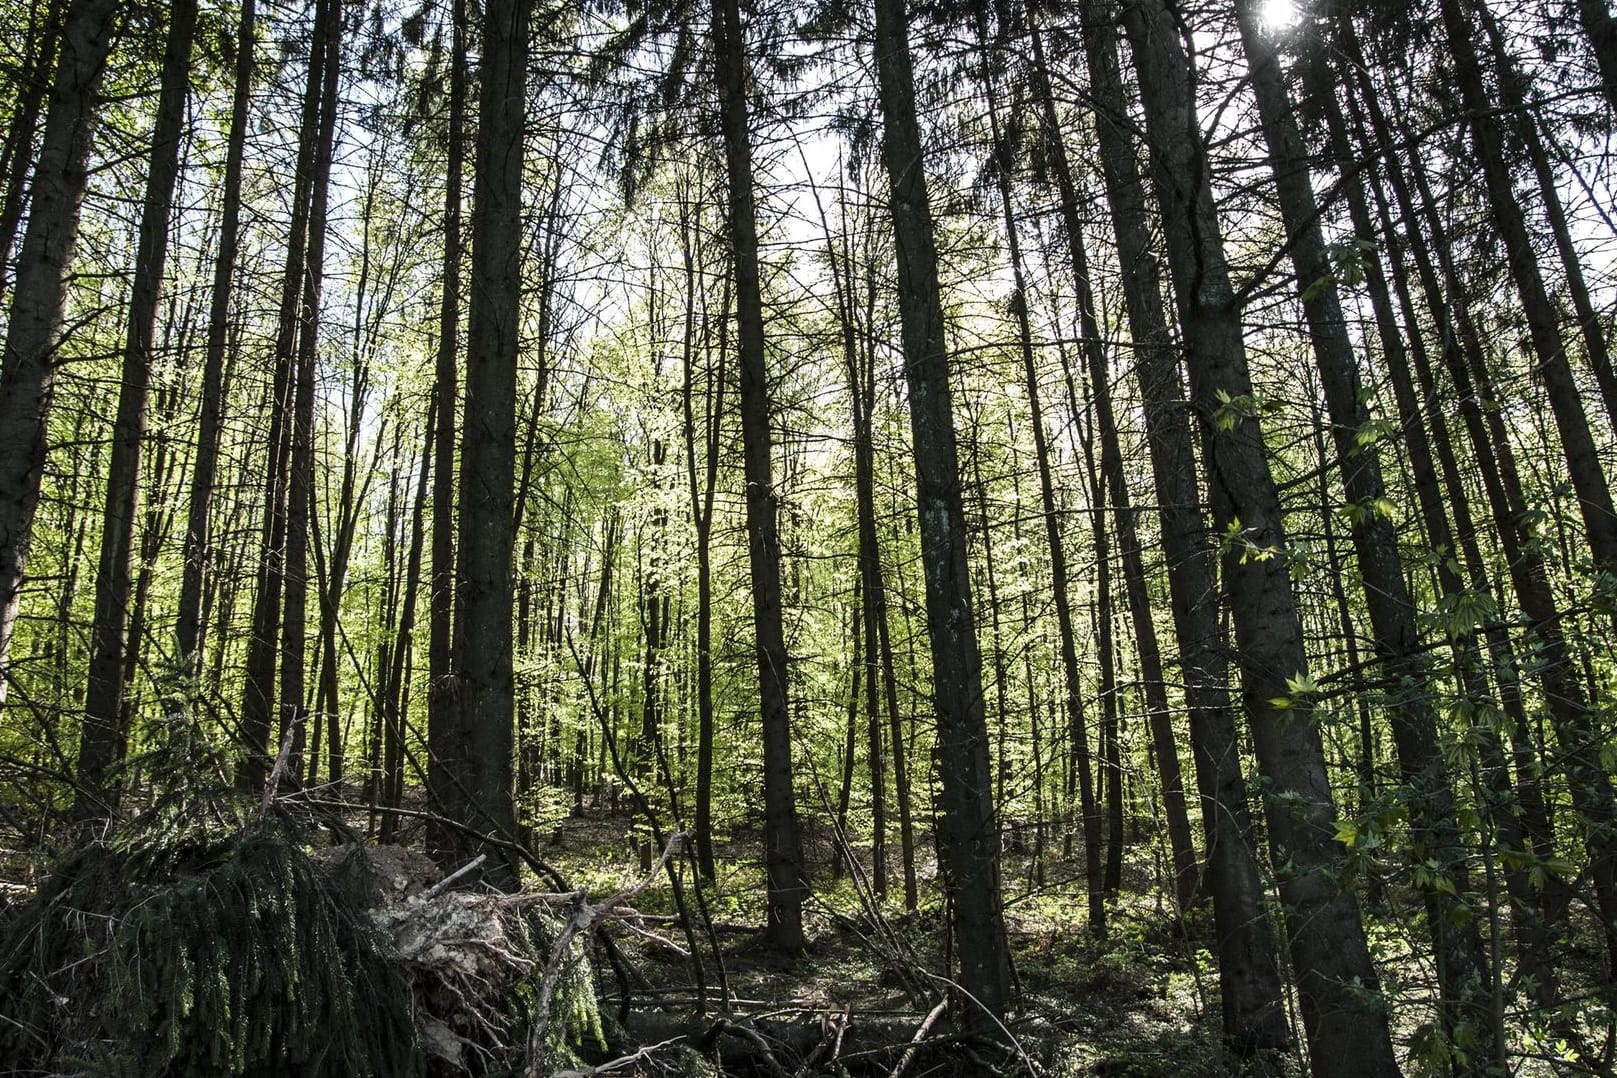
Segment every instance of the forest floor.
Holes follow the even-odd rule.
[[[683,899],[694,923],[685,931],[666,875],[637,895],[632,905],[642,918],[631,931],[616,933],[629,964],[631,1028],[675,1029],[681,1016],[721,1013],[807,1031],[776,1043],[785,1074],[838,1074],[832,1059],[839,1031],[876,1031],[875,1041],[906,1043],[918,1033],[951,970],[929,839],[918,835],[920,900],[918,912],[901,913],[902,875],[893,871],[888,900],[875,909],[864,886],[839,870],[829,842],[811,825],[806,850],[813,892],[804,914],[809,947],[790,962],[753,945],[764,916],[759,843],[744,834],[716,848],[717,876],[701,890],[713,933],[704,930],[688,869],[681,873]],[[1049,856],[1041,880],[1026,852],[1009,852],[1005,862],[1005,893],[1020,1002],[1010,1028],[1015,1045],[998,1063],[950,1046],[947,1019],[928,1026],[925,1039],[938,1050],[913,1060],[906,1074],[1026,1073],[1193,1078],[1220,1074],[1216,975],[1206,948],[1185,938],[1166,904],[1143,898],[1111,906],[1105,939],[1086,931],[1081,863]],[[626,815],[594,810],[561,820],[537,851],[572,884],[595,896],[613,893],[634,879],[650,843]],[[1122,895],[1164,894],[1150,864],[1129,864]],[[609,971],[602,970],[602,1010],[610,1013],[623,1002]],[[700,975],[690,954],[703,957]]]
[[[340,1006],[390,1010],[394,1037],[351,1038],[331,1066],[286,1074],[405,1073],[385,1064],[351,1066],[402,1044],[414,1073],[439,1076],[515,1074],[601,1078],[766,1075],[772,1078],[1017,1075],[1204,1078],[1231,1073],[1219,1037],[1218,989],[1207,910],[1176,920],[1161,851],[1142,833],[1129,847],[1104,936],[1088,931],[1081,859],[1063,856],[1058,836],[1039,867],[1014,833],[1003,858],[1003,890],[1019,997],[1001,1045],[955,1033],[964,1005],[952,990],[945,911],[928,834],[917,833],[919,908],[903,911],[901,872],[892,872],[886,901],[873,901],[865,876],[849,876],[822,821],[804,818],[809,885],[805,951],[789,958],[758,944],[765,915],[761,845],[755,821],[726,821],[714,878],[699,884],[688,857],[669,856],[666,872],[642,821],[607,804],[573,815],[562,805],[534,807],[547,824],[530,836],[532,863],[552,870],[515,895],[453,890],[423,853],[423,806],[410,804],[390,846],[374,842],[375,817],[333,791],[292,810],[251,809],[246,826],[226,828],[205,798],[180,817],[152,802],[100,839],[62,851],[48,871],[39,844],[0,842],[0,1051],[33,1053],[21,1072],[127,1074],[144,1053],[163,1052],[172,1074],[272,1073],[248,1066],[226,1071],[178,1064],[259,1049],[278,1059],[280,1032],[259,1041],[219,1035],[197,1016],[243,1005],[230,986],[242,961],[264,971],[253,984],[301,984],[299,994],[263,997],[307,1015],[311,982]],[[1389,886],[1369,905],[1373,944],[1412,1073],[1441,1073],[1417,1060],[1431,977],[1407,939],[1374,926],[1405,923],[1409,896]],[[1513,1074],[1608,1073],[1616,1033],[1604,1009],[1512,1038]],[[105,1016],[165,1014],[188,1024],[161,1044],[129,1039]],[[1606,1069],[1570,1066],[1558,1030],[1580,1027]],[[343,938],[309,934],[321,919],[371,927]],[[530,1069],[535,1043],[552,1043],[560,1057]],[[319,1025],[303,1026],[312,1059],[324,1056]],[[175,954],[131,981],[126,973],[158,954]]]

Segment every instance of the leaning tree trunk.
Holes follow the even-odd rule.
[[[46,460],[46,428],[80,217],[80,207],[88,181],[87,165],[93,139],[98,93],[120,4],[113,0],[75,0],[68,10],[62,30],[59,59],[30,192],[29,221],[17,261],[3,359],[0,363],[0,703],[4,702],[10,675],[9,660],[25,577],[27,553]]]
[[[1410,815],[1412,856],[1419,868],[1436,861],[1437,871],[1422,890],[1434,947],[1446,1027],[1452,1032],[1467,1026],[1476,1042],[1467,1073],[1490,1073],[1499,1047],[1494,1042],[1489,966],[1478,927],[1462,898],[1468,891],[1467,850],[1460,836],[1451,777],[1442,755],[1431,680],[1382,479],[1380,459],[1344,314],[1341,308],[1309,175],[1311,166],[1293,115],[1273,42],[1260,30],[1254,0],[1237,0],[1237,14],[1316,363],[1322,379],[1349,516],[1377,660],[1391,693],[1389,716]]]
[[[890,207],[896,243],[900,318],[918,491],[917,498],[937,720],[937,757],[941,780],[940,859],[952,899],[953,925],[962,988],[974,998],[963,1016],[968,1027],[992,1033],[1010,1003],[1010,961],[1000,896],[999,862],[979,652],[973,612],[964,514],[937,259],[903,0],[875,0],[875,56],[884,129],[883,155],[890,186]]]
[[[1266,912],[1265,892],[1256,861],[1219,613],[1215,565],[1207,540],[1191,431],[1178,363],[1165,319],[1158,260],[1152,248],[1144,187],[1130,138],[1114,28],[1106,17],[1111,4],[1091,4],[1084,50],[1096,104],[1096,135],[1120,262],[1125,268],[1123,291],[1137,357],[1136,378],[1143,404],[1176,636],[1181,655],[1191,739],[1207,847],[1207,877],[1213,905],[1225,1041],[1255,1069],[1275,1065],[1291,1044],[1273,935]],[[1042,42],[1034,35],[1035,62],[1042,56]]]
[[[1261,768],[1268,784],[1265,808],[1280,893],[1285,905],[1301,1010],[1316,1078],[1399,1074],[1356,897],[1345,881],[1346,858],[1333,829],[1336,815],[1320,734],[1307,696],[1307,654],[1285,557],[1288,538],[1253,399],[1238,300],[1231,285],[1194,103],[1195,77],[1181,41],[1178,19],[1163,0],[1149,0],[1128,10],[1126,21],[1136,61],[1195,411],[1201,422],[1215,527],[1223,539],[1222,570],[1230,598],[1245,703]]]
[[[1506,251],[1508,265],[1520,299],[1534,355],[1547,392],[1595,564],[1606,571],[1617,572],[1617,513],[1561,335],[1558,315],[1548,293],[1514,187],[1502,126],[1487,91],[1472,37],[1473,17],[1460,0],[1441,0],[1441,10],[1457,82],[1469,117],[1473,146],[1483,169],[1485,191],[1493,222]]]

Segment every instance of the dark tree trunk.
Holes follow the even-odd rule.
[[[1617,514],[1561,335],[1556,311],[1548,295],[1507,163],[1504,133],[1500,120],[1492,114],[1495,102],[1488,96],[1472,38],[1473,15],[1460,0],[1441,0],[1440,6],[1461,95],[1470,118],[1472,144],[1482,167],[1491,218],[1506,250],[1509,268],[1521,301],[1534,355],[1546,388],[1596,566],[1617,573]]]
[[[61,0],[48,0],[42,12],[35,4],[28,32],[26,57],[14,86],[17,100],[6,142],[0,149],[0,176],[4,176],[4,192],[0,199],[0,297],[4,296],[4,278],[22,221],[28,180],[32,170],[24,164],[32,156],[38,131],[39,114],[45,103],[60,41]]]
[[[1343,484],[1376,657],[1390,692],[1389,716],[1410,816],[1412,857],[1418,867],[1439,866],[1422,891],[1435,952],[1447,1029],[1469,1028],[1477,1046],[1463,1074],[1492,1074],[1500,1046],[1494,1045],[1490,970],[1478,927],[1465,904],[1468,854],[1458,829],[1452,781],[1442,755],[1430,676],[1382,479],[1380,459],[1347,326],[1338,297],[1309,174],[1311,166],[1294,118],[1274,46],[1260,28],[1254,0],[1237,0],[1238,17],[1315,358],[1322,380]]]
[[[291,454],[293,398],[299,329],[308,314],[304,306],[312,194],[316,168],[327,49],[313,49],[308,67],[300,124],[302,135],[295,173],[291,218],[274,350],[274,368],[269,402],[270,422],[266,461],[260,559],[248,647],[242,710],[243,758],[237,773],[237,785],[248,792],[257,792],[267,778],[274,751],[270,743],[275,708],[287,535],[288,468]],[[314,40],[325,40],[324,26],[335,17],[335,0],[318,0]]]
[[[10,675],[9,660],[25,576],[27,553],[46,460],[46,426],[79,225],[79,209],[88,181],[87,164],[95,129],[97,98],[120,4],[113,0],[76,0],[69,7],[61,33],[61,51],[31,185],[29,221],[19,253],[0,372],[0,703],[4,702]]]
[[[232,108],[222,188],[221,221],[211,295],[196,450],[188,501],[180,599],[176,622],[177,655],[184,669],[194,676],[202,671],[205,584],[213,542],[214,490],[219,456],[225,358],[229,341],[231,300],[239,239],[243,161],[252,81],[254,76],[255,0],[243,0],[238,24]]]
[[[451,820],[465,813],[465,793],[457,784],[461,751],[455,665],[452,658],[455,575],[455,473],[459,387],[458,370],[462,244],[462,194],[467,87],[466,32],[466,0],[453,0],[447,144],[447,169],[444,202],[444,237],[438,341],[435,359],[436,428],[433,433],[434,448],[429,601],[428,714],[428,799],[434,813]],[[429,822],[427,837],[428,851],[446,868],[459,849],[456,832],[442,824]]]
[[[972,604],[965,524],[936,251],[909,48],[907,18],[902,0],[875,0],[875,57],[884,130],[883,153],[890,186],[890,206],[897,249],[899,307],[918,491],[917,499],[937,718],[937,756],[942,785],[939,844],[942,870],[952,897],[953,931],[962,987],[976,1001],[962,1015],[969,1028],[997,1035],[996,1020],[1010,1004],[1010,961],[1000,896],[999,861],[978,647]]]
[[[1257,870],[1219,613],[1218,589],[1197,480],[1192,434],[1178,363],[1165,320],[1158,262],[1152,250],[1144,189],[1130,138],[1110,3],[1090,3],[1085,51],[1096,107],[1100,159],[1123,275],[1123,289],[1137,358],[1136,373],[1144,410],[1175,628],[1185,680],[1193,757],[1202,801],[1208,880],[1213,901],[1224,1031],[1233,1051],[1255,1071],[1273,1070],[1291,1042],[1263,884]]]
[[[135,536],[141,509],[142,453],[146,438],[149,386],[156,355],[155,332],[167,250],[190,70],[190,54],[197,13],[196,0],[175,0],[171,7],[130,298],[117,408],[107,475],[88,680],[78,762],[78,816],[92,815],[115,804],[116,794],[105,787],[108,770],[123,756],[122,698],[125,681]]]
[[[697,769],[693,829],[699,871],[710,880],[715,876],[712,836],[712,778],[714,759],[714,733],[711,541],[714,500],[716,492],[727,353],[724,328],[728,325],[729,287],[725,288],[720,314],[720,339],[716,372],[710,365],[704,369],[704,415],[701,435],[704,475],[699,484],[695,400],[696,303],[698,286],[694,230],[697,223],[690,218],[691,204],[682,204],[681,237],[686,294],[682,398],[688,482],[697,558]]]
[[[307,698],[306,681],[308,566],[314,487],[314,419],[328,199],[333,155],[340,67],[340,7],[333,1],[316,38],[323,57],[319,134],[311,187],[306,261],[303,284],[303,313],[298,335],[287,490],[287,526],[283,582],[284,600],[280,659],[280,742],[292,741],[287,772],[300,777],[306,737]]]
[[[747,58],[738,0],[714,0],[713,35],[728,186],[728,224],[736,286],[740,400],[750,572],[762,725],[765,816],[765,866],[769,893],[767,937],[781,951],[794,953],[803,949],[802,905],[806,892],[794,795],[787,656],[782,620],[777,498],[772,478],[770,404],[753,187],[751,136],[747,107]]]
[[[1558,187],[1558,180],[1539,130],[1537,117],[1529,107],[1527,78],[1508,51],[1493,13],[1484,10],[1480,14],[1486,32],[1502,104],[1524,148],[1536,179],[1539,198],[1562,265],[1565,284],[1585,347],[1586,358],[1594,374],[1608,420],[1617,429],[1617,372],[1613,368],[1600,314],[1596,312]],[[1604,8],[1604,0],[1586,1],[1580,6]],[[1609,34],[1611,21],[1608,15],[1605,19]],[[1617,52],[1613,52],[1612,62],[1617,65]],[[1606,88],[1617,94],[1617,86]]]
[[[447,783],[466,801],[460,821],[479,834],[513,838],[516,825],[512,786],[514,704],[512,639],[516,389],[521,278],[522,176],[530,0],[486,0],[480,80],[479,121],[472,221],[472,263],[468,327],[464,433],[459,490],[460,524],[453,648],[460,710],[460,737],[445,765]],[[507,850],[490,848],[490,866],[484,874],[497,886],[515,885],[518,871]],[[460,852],[470,857],[482,845],[457,835]]]
[[[1285,904],[1300,1004],[1316,1077],[1392,1075],[1399,1073],[1356,898],[1344,882],[1345,856],[1333,833],[1337,812],[1330,789],[1321,737],[1305,695],[1307,656],[1284,553],[1288,539],[1255,408],[1242,406],[1253,399],[1238,301],[1230,282],[1194,103],[1195,77],[1180,38],[1181,26],[1166,3],[1150,0],[1129,10],[1126,23],[1134,49],[1192,391],[1192,406],[1200,417],[1215,527],[1223,539],[1222,570],[1230,597],[1244,697],[1263,774],[1268,781],[1266,815],[1281,898]]]
[[[1601,81],[1601,89],[1612,109],[1617,112],[1617,21],[1612,17],[1607,0],[1576,0],[1577,15],[1595,56]]]

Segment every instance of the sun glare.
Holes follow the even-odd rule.
[[[1278,31],[1288,29],[1298,21],[1299,17],[1295,0],[1263,0],[1261,11],[1261,20],[1266,27],[1272,31]]]

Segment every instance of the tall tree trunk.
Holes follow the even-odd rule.
[[[33,153],[40,112],[45,103],[61,37],[58,24],[62,0],[46,0],[42,12],[37,2],[33,5],[27,39],[27,51],[19,77],[14,84],[17,98],[5,145],[0,148],[0,175],[5,177],[3,194],[0,198],[0,297],[4,296],[3,281],[22,220],[30,169],[23,164]]]
[[[179,154],[190,70],[190,54],[197,13],[196,0],[176,0],[171,6],[133,276],[116,417],[113,429],[91,635],[91,655],[78,761],[79,799],[75,814],[86,817],[114,806],[117,794],[105,787],[107,772],[122,756],[121,702],[125,680],[135,535],[141,510],[142,452],[146,436],[149,387],[155,356],[156,320],[167,256],[170,216],[179,167]]]
[[[251,87],[255,66],[255,0],[242,0],[235,44],[236,54],[231,115],[221,193],[221,221],[211,294],[196,451],[189,494],[180,598],[176,622],[177,654],[183,669],[195,677],[202,669],[205,582],[213,540],[213,504],[219,452],[225,358],[229,337],[235,263],[239,246],[242,172]]]
[[[1473,15],[1460,0],[1441,0],[1440,6],[1456,77],[1469,118],[1473,146],[1482,166],[1491,218],[1506,249],[1509,268],[1520,298],[1538,368],[1543,377],[1596,566],[1617,573],[1617,514],[1561,336],[1557,314],[1547,292],[1507,162],[1503,125],[1493,113],[1494,103],[1487,93],[1472,37]]]
[[[318,139],[311,189],[302,319],[299,329],[290,438],[287,517],[280,669],[280,742],[291,739],[288,773],[300,777],[306,737],[307,696],[306,683],[308,564],[314,489],[314,420],[328,198],[334,146],[341,40],[341,8],[333,1],[315,40],[324,54]]]
[[[1255,408],[1242,405],[1253,400],[1238,302],[1230,281],[1194,104],[1195,76],[1179,36],[1188,32],[1162,0],[1149,0],[1128,10],[1126,22],[1136,61],[1195,411],[1201,422],[1215,527],[1223,539],[1222,568],[1231,602],[1244,700],[1268,790],[1265,805],[1274,865],[1286,914],[1311,1065],[1317,1078],[1399,1074],[1356,899],[1344,882],[1345,856],[1332,827],[1336,818],[1321,738],[1306,697],[1307,657],[1285,557],[1287,535]]]
[[[978,42],[982,57],[982,75],[987,89],[1000,210],[1012,269],[1013,307],[1039,480],[1041,513],[1050,557],[1051,599],[1056,612],[1060,660],[1064,679],[1067,727],[1077,781],[1084,848],[1088,932],[1098,936],[1105,934],[1105,893],[1102,858],[1104,849],[1095,787],[1095,768],[1082,707],[1082,689],[1072,613],[1069,572],[1042,405],[1011,182],[1012,158],[994,102],[998,95],[988,53],[988,36],[983,13],[979,8]],[[1003,670],[997,670],[999,682],[1004,683]]]
[[[472,225],[472,258],[465,400],[465,427],[459,493],[460,517],[454,650],[461,726],[458,750],[445,762],[448,781],[467,802],[460,821],[479,834],[514,837],[516,825],[512,786],[514,704],[512,643],[516,380],[520,327],[522,181],[530,0],[486,0]],[[491,848],[487,877],[498,886],[515,885],[518,870],[507,850]],[[480,843],[457,838],[463,854],[473,854]]]
[[[794,793],[786,643],[782,621],[777,499],[772,478],[770,404],[754,198],[751,135],[747,107],[747,58],[738,0],[714,0],[712,25],[728,186],[728,223],[736,286],[740,399],[749,558],[762,724],[765,815],[764,855],[768,890],[767,936],[772,944],[784,952],[799,952],[804,944],[801,906],[808,888],[803,871]]]
[[[1123,276],[1123,290],[1137,358],[1136,375],[1144,411],[1175,629],[1184,673],[1193,757],[1202,804],[1209,884],[1213,903],[1224,1030],[1230,1048],[1255,1072],[1274,1071],[1292,1043],[1262,881],[1258,873],[1229,684],[1224,633],[1219,622],[1218,584],[1197,479],[1192,432],[1177,358],[1165,319],[1158,261],[1152,247],[1144,187],[1130,137],[1110,2],[1087,4],[1084,50],[1094,96],[1100,159]],[[1034,35],[1035,56],[1042,56],[1042,42]]]
[[[428,710],[428,800],[435,815],[455,820],[465,813],[465,794],[457,785],[460,753],[459,712],[452,653],[455,580],[455,470],[457,435],[457,411],[460,401],[458,369],[462,243],[462,194],[467,95],[466,0],[452,0],[452,16],[443,251],[439,326],[435,365],[436,428],[433,433],[434,446],[429,605]],[[446,868],[460,849],[457,833],[442,823],[428,822],[427,849]]]
[[[890,187],[890,205],[897,250],[899,307],[918,491],[917,499],[937,721],[937,754],[941,782],[940,858],[951,900],[961,985],[973,1001],[963,1015],[967,1028],[993,1034],[1010,1001],[1010,959],[1002,909],[998,849],[981,678],[981,661],[973,615],[967,542],[937,259],[912,70],[907,17],[902,0],[875,0],[875,58],[884,131],[883,154]]]
[[[327,48],[313,48],[307,72],[300,122],[300,139],[274,352],[274,368],[269,400],[270,422],[266,461],[260,559],[249,640],[242,708],[243,759],[237,773],[237,784],[245,790],[256,791],[264,784],[274,752],[270,743],[275,707],[286,555],[288,472],[292,446],[293,402],[299,330],[308,313],[304,308],[311,198],[316,170]],[[335,0],[317,0],[314,41],[325,41],[325,25],[334,18]]]
[[[426,511],[429,456],[438,403],[435,396],[429,405],[425,428],[429,432],[419,465],[414,507],[411,511],[411,529],[400,614],[393,635],[391,663],[385,674],[384,692],[388,750],[384,755],[384,776],[381,803],[389,807],[399,807],[403,790],[409,660],[419,585]],[[381,826],[381,842],[391,842],[398,820],[394,814],[385,814]],[[327,720],[335,725],[338,717],[334,712]]]
[[[9,660],[25,577],[28,548],[46,460],[47,424],[68,289],[79,226],[80,206],[88,181],[87,164],[95,129],[97,97],[120,4],[113,0],[73,0],[63,24],[59,60],[31,186],[29,221],[19,253],[0,376],[0,703],[4,703],[10,676]]]
[[[1310,178],[1311,165],[1293,115],[1273,42],[1261,30],[1254,0],[1237,0],[1238,19],[1315,358],[1322,379],[1348,511],[1377,661],[1390,689],[1389,716],[1410,818],[1411,857],[1417,868],[1438,865],[1421,889],[1434,948],[1447,1030],[1476,1045],[1461,1073],[1493,1074],[1500,1046],[1494,1044],[1490,971],[1477,923],[1466,905],[1468,852],[1460,836],[1451,777],[1443,758],[1429,672],[1382,479],[1377,435],[1365,405],[1361,379],[1337,292]]]
[[[695,232],[700,220],[691,218],[692,203],[681,204],[681,239],[686,297],[684,342],[682,352],[682,402],[689,492],[697,558],[697,769],[693,828],[699,871],[710,880],[715,876],[712,836],[712,783],[714,739],[711,538],[722,420],[727,350],[725,343],[730,291],[727,280],[721,307],[717,371],[709,364],[704,371],[704,413],[701,440],[704,474],[698,482],[695,380],[697,274]]]

